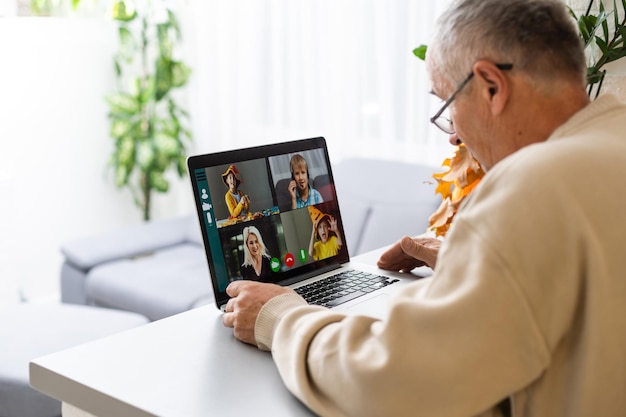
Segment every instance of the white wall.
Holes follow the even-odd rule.
[[[112,141],[108,136],[107,107],[103,97],[114,88],[112,56],[116,35],[113,23],[102,19],[76,18],[2,18],[0,22],[0,140],[0,303],[17,300],[17,291],[20,287],[27,299],[58,293],[60,260],[59,244],[68,240],[91,235],[141,221],[141,216],[126,191],[119,191],[113,186],[112,173],[105,169],[112,147]],[[164,207],[157,199],[154,218],[177,214],[177,208]]]

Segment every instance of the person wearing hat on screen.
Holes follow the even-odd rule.
[[[244,216],[248,214],[250,201],[249,197],[239,190],[239,186],[243,181],[239,171],[235,165],[230,165],[225,172],[221,175],[225,185],[229,188],[225,195],[225,200],[230,214],[230,218],[235,218]]]
[[[333,217],[322,212],[314,206],[309,206],[308,209],[313,224],[313,228],[309,248],[309,253],[311,257],[316,260],[323,259],[337,255],[343,244],[337,226],[337,220]]]

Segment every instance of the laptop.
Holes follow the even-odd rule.
[[[342,220],[339,203],[325,139],[317,137],[241,149],[191,156],[187,162],[213,288],[216,306],[223,310],[229,298],[225,288],[234,280],[249,279],[292,287],[310,303],[377,317],[384,316],[390,296],[404,285],[415,281],[416,276],[381,270],[373,266],[351,262]]]

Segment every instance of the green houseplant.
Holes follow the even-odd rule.
[[[613,0],[613,10],[607,12],[602,1],[597,4],[597,12],[593,12],[595,0],[590,0],[585,12],[578,16],[570,7],[570,12],[577,23],[581,40],[584,44],[587,60],[587,84],[589,97],[595,99],[600,93],[606,73],[605,65],[626,56],[626,0]],[[472,156],[463,145],[457,147],[454,157],[445,159],[442,166],[448,167],[448,171],[434,174],[433,178],[437,181],[437,188],[435,192],[441,194],[442,202],[438,209],[432,214],[429,220],[431,230],[438,236],[445,236],[462,201],[476,186],[485,173],[480,165]],[[421,45],[412,51],[419,59],[424,60],[426,55],[427,45]]]
[[[145,4],[145,9],[140,12],[134,9],[133,1],[119,0],[113,3],[112,16],[118,23],[119,49],[114,58],[117,82],[117,91],[105,97],[110,109],[109,116],[111,122],[110,135],[115,143],[109,163],[115,174],[115,182],[118,187],[126,187],[130,189],[136,205],[141,209],[144,220],[149,220],[151,215],[151,200],[153,192],[167,192],[170,184],[165,175],[169,169],[175,169],[181,178],[186,172],[186,156],[187,144],[192,139],[191,132],[183,125],[189,115],[175,100],[172,93],[187,84],[191,68],[175,58],[175,48],[181,39],[179,24],[173,11],[165,6],[160,11],[149,0]]]
[[[602,1],[598,2],[598,13],[593,15],[592,10],[595,0],[590,0],[584,14],[577,16],[574,11],[570,9],[572,15],[577,21],[580,35],[587,51],[588,63],[587,75],[588,81],[588,93],[590,97],[595,98],[599,95],[606,72],[603,66],[626,56],[626,0],[613,0],[613,10],[607,13]]]

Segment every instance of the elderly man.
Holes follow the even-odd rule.
[[[621,180],[626,162],[626,106],[606,95],[590,103],[585,90],[585,59],[576,28],[563,3],[557,0],[456,0],[440,18],[426,58],[434,94],[446,101],[431,121],[450,136],[451,144],[464,143],[488,172],[461,209],[440,250],[434,275],[409,286],[394,300],[386,320],[350,316],[308,304],[291,290],[273,285],[239,281],[230,285],[224,324],[233,328],[236,337],[271,352],[287,388],[319,415],[384,416],[606,416],[623,415],[626,408],[626,275],[622,245],[626,236],[626,188]],[[410,265],[391,261],[398,249],[385,261],[391,269],[410,269]]]

